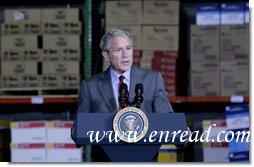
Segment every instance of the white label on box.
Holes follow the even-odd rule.
[[[82,162],[82,150],[80,149],[75,148],[71,149],[65,148],[66,149],[59,148],[61,149],[53,148],[51,149],[47,149],[47,162]]]
[[[232,118],[228,118],[227,121],[227,125],[228,129],[240,129],[249,128],[249,118],[250,120],[249,116],[239,116]]]
[[[219,25],[220,23],[220,13],[218,12],[199,12],[198,14],[197,12],[197,17],[196,24],[199,25]]]
[[[219,25],[220,23],[220,8],[218,4],[210,4],[206,5],[203,5],[199,6],[196,16],[196,24],[199,25]]]
[[[46,141],[46,128],[44,127],[42,128],[17,128],[11,129],[11,139],[12,143],[45,143]]]
[[[31,100],[31,104],[43,104],[44,102],[44,101],[43,97],[39,96],[34,96],[36,97],[32,97]]]
[[[244,12],[243,5],[233,4],[228,4],[228,5],[224,3],[221,6],[221,24],[224,25],[244,24]]]
[[[203,157],[204,155],[203,160],[205,162],[217,162],[219,163],[224,162],[228,162],[228,148],[204,148],[203,151]]]
[[[47,142],[50,143],[74,143],[74,142],[71,137],[71,128],[58,128],[54,127],[56,128],[48,128],[47,131]]]
[[[240,103],[244,102],[244,97],[240,95],[234,95],[230,97],[230,101],[233,103]]]
[[[25,18],[25,17],[24,13],[18,11],[14,11],[14,19],[15,21],[24,20]]]
[[[245,23],[249,23],[249,3],[246,3],[245,10]]]
[[[24,143],[22,144],[11,144],[11,162],[46,162],[46,149],[44,144],[40,143],[33,144],[29,143],[24,144]]]

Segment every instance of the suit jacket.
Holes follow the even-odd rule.
[[[150,113],[169,113],[174,112],[168,100],[168,94],[165,90],[164,82],[162,77],[160,73],[153,71],[133,66],[132,67],[130,77],[129,100],[131,102],[133,102],[135,95],[135,84],[139,83],[143,84],[143,102],[140,109],[145,112]],[[114,96],[113,88],[111,82],[110,69],[108,68],[107,70],[92,77],[83,81],[81,87],[79,91],[78,104],[78,112],[99,113],[117,113],[118,111],[116,102]],[[110,161],[109,159],[100,146],[92,146],[92,161],[101,162],[105,162]],[[72,133],[75,128],[73,126]]]
[[[167,113],[174,112],[168,100],[168,94],[165,90],[164,82],[162,77],[160,73],[145,69],[133,66],[131,70],[130,77],[129,100],[131,102],[133,102],[135,95],[135,84],[139,83],[143,84],[143,102],[140,109],[145,112],[163,113]],[[83,81],[79,93],[78,101],[79,103],[78,112],[86,112],[95,113],[93,112],[99,113],[103,112],[104,113],[114,113],[118,112],[116,101],[115,101],[109,68],[103,72],[98,74],[93,77]]]

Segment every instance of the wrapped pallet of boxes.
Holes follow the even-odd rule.
[[[226,113],[226,119],[228,127],[228,131],[230,131],[231,132],[228,138],[229,138],[230,142],[229,143],[229,152],[228,156],[230,162],[249,162],[250,158],[249,159],[250,149],[250,125],[249,108],[248,104],[239,104],[237,105],[230,105],[225,107]]]
[[[48,121],[47,124],[47,162],[82,162],[82,148],[76,148],[76,145],[71,138],[71,128],[74,122],[70,121]]]
[[[19,122],[11,122],[11,162],[46,162],[46,149],[45,145],[46,141],[46,122],[44,121],[21,121]]]
[[[216,141],[217,137],[221,131],[227,132],[227,124],[226,120],[203,120],[202,124],[203,128],[203,134],[207,134],[204,136],[206,139],[207,135],[209,135],[208,138],[209,139],[211,140],[208,142],[204,142],[202,143],[203,149],[203,162],[215,162],[219,163],[224,162],[228,162],[228,152],[229,154],[228,144],[226,141],[222,142],[220,142]],[[220,136],[220,140],[224,139],[225,137],[225,133],[222,133]]]

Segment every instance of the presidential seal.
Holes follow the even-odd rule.
[[[115,116],[113,120],[113,129],[116,134],[119,138],[121,140],[128,143],[132,143],[137,142],[143,138],[146,134],[147,133],[149,124],[148,121],[147,117],[143,111],[137,108],[133,107],[126,107],[118,112]]]

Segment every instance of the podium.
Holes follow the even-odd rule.
[[[149,122],[149,126],[148,131],[144,138],[139,141],[135,143],[128,143],[121,141],[117,142],[111,141],[110,143],[110,135],[105,132],[113,132],[113,127],[112,123],[115,114],[107,113],[78,113],[76,121],[74,123],[74,128],[72,132],[72,138],[77,145],[86,145],[84,144],[100,145],[104,151],[108,156],[112,162],[150,162],[153,158],[159,151],[161,144],[173,144],[177,146],[181,146],[185,144],[185,142],[181,142],[180,137],[180,133],[184,131],[188,131],[186,124],[185,117],[184,113],[146,113]],[[93,136],[98,135],[99,142],[94,141],[92,142],[90,141],[91,133],[93,130]],[[172,132],[179,132],[178,135],[173,135]],[[114,133],[111,133],[112,137],[112,135],[114,139]]]

